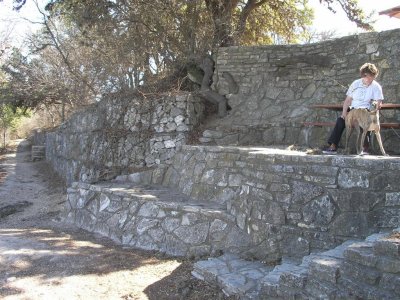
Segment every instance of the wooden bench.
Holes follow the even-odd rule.
[[[343,105],[344,104],[316,104],[308,106],[311,108],[318,109],[326,109],[336,111],[342,111]],[[311,127],[333,127],[335,126],[335,122],[323,122],[318,121],[314,122],[302,122],[303,127],[304,126]],[[382,110],[387,110],[400,109],[400,104],[387,103],[383,103],[381,107]],[[387,123],[383,122],[385,123],[380,123],[382,129],[399,129],[400,127],[400,123]]]
[[[325,127],[333,127],[335,126],[335,122],[302,122],[302,125],[306,126]],[[380,123],[381,128],[388,128],[399,129],[400,127],[400,123]]]

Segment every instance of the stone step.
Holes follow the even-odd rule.
[[[381,239],[374,243],[373,250],[375,255],[384,256],[391,257],[389,258],[399,259],[400,257],[400,244],[399,240],[400,236],[400,232],[398,230],[394,230],[389,236],[382,237]]]
[[[341,295],[335,288],[339,276],[339,268],[344,258],[344,251],[352,244],[357,241],[348,241],[331,250],[320,253],[314,253],[304,257],[301,261],[284,258],[281,264],[274,267],[253,261],[247,261],[235,255],[227,254],[217,258],[213,258],[195,263],[192,274],[197,278],[218,286],[229,296],[236,296],[242,299],[287,299],[291,298],[302,299],[307,299],[309,295],[318,298],[330,297],[328,295]],[[314,287],[318,287],[318,290],[310,290],[310,282]],[[326,282],[321,284],[321,280]]]
[[[161,206],[167,208],[179,209],[184,211],[208,213],[226,213],[226,207],[219,203],[211,201],[204,201],[200,199],[194,199],[176,190],[164,186],[152,184],[144,184],[129,182],[111,182],[99,183],[90,187],[95,190],[99,189],[102,191],[117,195],[126,196],[135,199],[141,199],[155,201]]]
[[[340,276],[340,267],[344,259],[344,252],[348,249],[347,248],[358,241],[353,240],[349,240],[336,247],[333,249],[317,254],[308,256],[303,259],[308,261],[310,277],[315,277],[315,279],[325,281],[333,284],[337,283]]]
[[[66,220],[75,224],[84,229],[109,237],[115,241],[124,245],[145,250],[156,250],[174,256],[199,257],[219,255],[226,252],[241,253],[249,250],[251,241],[246,233],[236,226],[235,218],[226,212],[224,205],[210,201],[203,201],[192,198],[182,193],[164,186],[118,181],[94,184],[74,183],[68,190]]]
[[[259,283],[262,278],[269,275],[273,268],[259,262],[249,261],[240,258],[239,256],[231,254],[226,254],[216,258],[209,258],[208,260],[196,262],[192,273],[193,276],[214,285],[220,286],[224,293],[229,296],[238,296],[242,298],[251,298],[251,295],[257,295],[260,288]]]
[[[281,284],[282,279],[287,282],[294,282],[293,278],[294,280],[297,276],[298,281],[304,280],[304,276],[305,267],[299,267],[296,263],[290,262],[283,262],[282,264],[275,266],[273,270],[266,276],[262,278],[259,284],[260,286],[260,293],[261,297],[274,298],[281,298],[281,291],[282,293]],[[283,278],[286,274],[286,278],[284,280]]]
[[[399,297],[394,295],[394,293],[390,291],[386,291],[364,283],[357,280],[353,278],[346,277],[341,280],[341,287],[347,291],[348,291],[348,296],[344,298],[339,299],[356,299],[377,300],[388,300],[399,299]],[[330,299],[335,299],[334,297]]]

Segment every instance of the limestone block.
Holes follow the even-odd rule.
[[[291,199],[292,203],[300,205],[304,204],[309,201],[309,200],[321,195],[323,192],[323,188],[317,185],[309,183],[307,183],[299,181],[293,181],[292,188],[292,195]]]
[[[373,254],[372,247],[372,243],[366,242],[359,242],[348,246],[344,253],[343,253],[346,260],[346,261],[351,262],[357,263],[364,266],[369,267],[376,267],[378,261],[378,257],[377,257]]]
[[[174,122],[168,122],[166,125],[166,132],[171,132],[176,131],[177,127],[176,123]]]
[[[387,256],[394,258],[400,258],[400,241],[397,237],[397,239],[392,239],[388,237],[384,239],[376,241],[373,246],[374,255]]]
[[[137,220],[136,226],[136,230],[139,236],[145,235],[143,233],[147,232],[150,229],[155,227],[159,225],[159,220],[146,218],[139,218],[141,219]]]
[[[158,248],[156,243],[155,243],[151,237],[145,234],[140,234],[142,235],[135,236],[133,240],[132,238],[132,242],[133,242],[135,247],[146,250],[155,250]]]
[[[375,53],[376,56],[376,53],[379,47],[379,44],[377,43],[373,43],[371,44],[367,44],[366,47],[366,53],[368,54]]]
[[[183,124],[179,124],[176,129],[177,132],[186,132],[190,130],[190,129],[187,125],[182,123]]]
[[[398,258],[388,257],[380,257],[379,255],[377,262],[377,269],[383,272],[395,274],[400,277],[400,261]]]
[[[107,224],[111,230],[119,229],[123,227],[127,218],[127,213],[125,212],[117,212],[112,215],[112,217],[107,220]]]
[[[111,201],[109,197],[102,193],[100,196],[100,200],[99,211],[103,211],[104,210],[110,205]]]
[[[293,266],[290,271],[291,272],[283,272],[280,278],[280,284],[286,287],[288,287],[298,289],[302,289],[304,288],[307,281],[307,268],[299,266]]]
[[[368,188],[369,186],[369,180],[370,172],[356,169],[344,168],[339,171],[338,178],[338,185],[343,188],[352,188],[356,187],[361,188]]]
[[[240,174],[230,174],[228,178],[228,186],[231,187],[236,187],[241,186],[243,180],[243,176]]]
[[[310,241],[300,236],[297,237],[292,235],[285,235],[284,238],[282,248],[282,253],[295,257],[302,257],[310,254]]]
[[[359,282],[373,286],[374,285],[379,282],[379,280],[382,275],[382,273],[377,270],[376,269],[357,264],[345,260],[342,264],[341,269],[342,269],[342,273],[347,277],[354,279]]]
[[[331,230],[332,234],[340,236],[353,237],[366,235],[369,231],[369,227],[368,220],[366,215],[362,213],[352,212],[348,213],[342,213],[333,220],[331,224]]]
[[[385,206],[400,206],[400,192],[396,192],[392,193],[386,193],[386,199]]]
[[[176,145],[174,141],[172,140],[166,140],[168,141],[164,141],[164,145],[166,149],[167,147],[167,149],[176,147]]]
[[[209,224],[207,223],[200,223],[195,225],[187,226],[181,226],[174,231],[175,235],[181,240],[185,243],[191,245],[198,245],[206,241],[206,239],[208,235]]]
[[[318,280],[322,280],[327,281],[334,284],[338,283],[340,276],[340,267],[342,263],[342,260],[336,258],[325,256],[321,256],[312,259],[309,265],[310,267],[310,272],[311,276]]]
[[[160,207],[152,201],[148,201],[150,202],[145,202],[140,208],[137,215],[141,217],[155,217],[158,215]]]
[[[326,195],[319,198],[313,200],[305,205],[303,209],[303,217],[304,221],[308,224],[314,224],[318,226],[328,225],[331,221],[335,215],[336,208],[333,202],[328,195]]]
[[[177,218],[166,217],[162,222],[161,225],[162,227],[166,232],[171,233],[177,228],[181,225],[181,220]]]

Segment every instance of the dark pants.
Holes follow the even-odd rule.
[[[335,144],[337,147],[339,143],[343,132],[345,128],[345,121],[343,118],[339,117],[336,122],[335,127],[334,127],[328,140],[328,144]],[[364,141],[364,147],[367,148],[368,148],[370,139],[370,133],[368,130],[366,137]],[[362,128],[361,131],[362,133]]]

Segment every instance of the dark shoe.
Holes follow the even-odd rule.
[[[326,154],[333,155],[337,154],[337,150],[336,149],[328,148],[322,151],[322,153]]]

